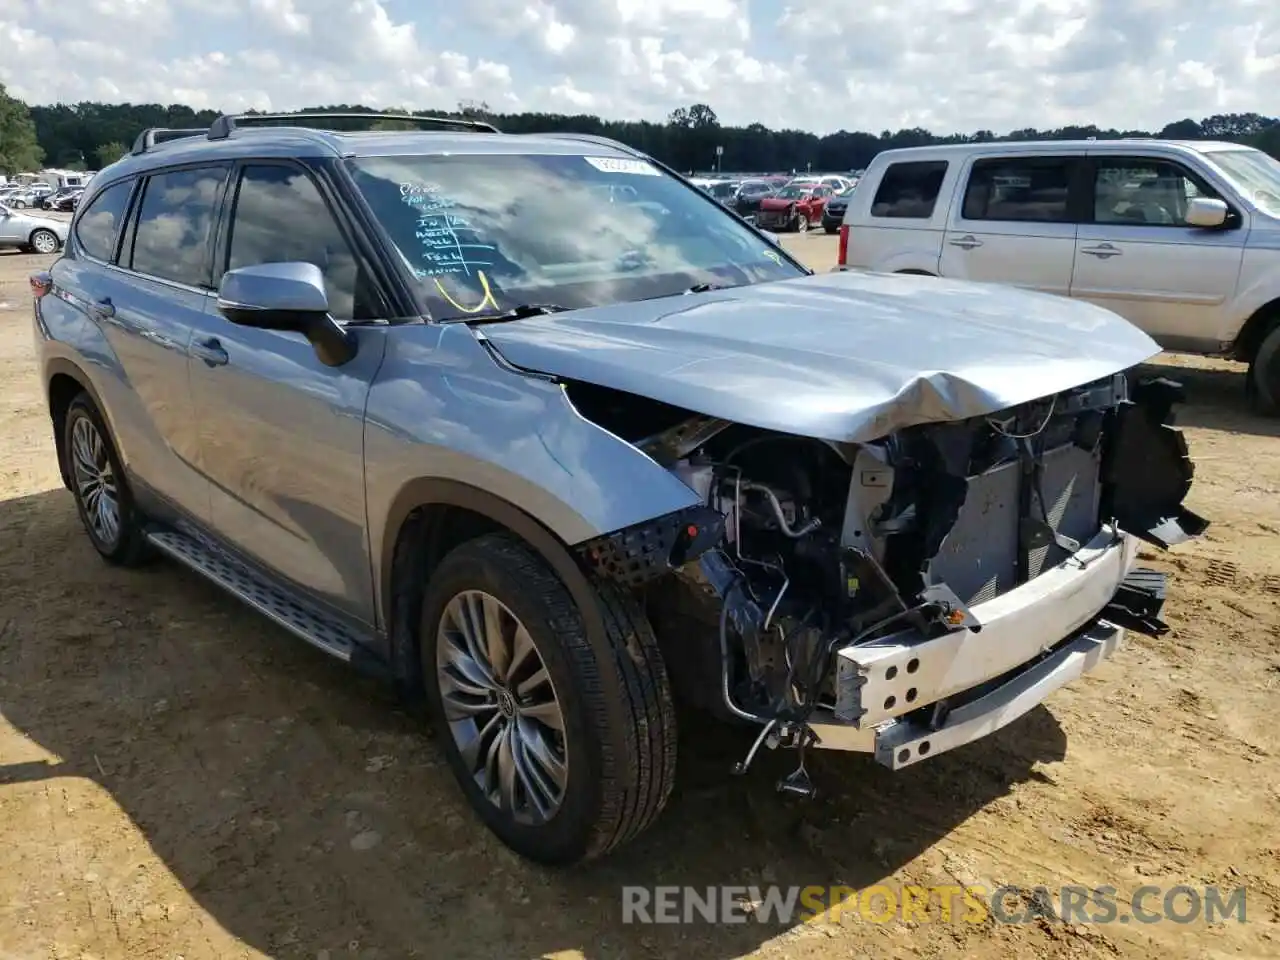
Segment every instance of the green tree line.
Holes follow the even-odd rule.
[[[846,171],[864,168],[880,150],[921,145],[1002,140],[1112,138],[1142,136],[1181,139],[1223,139],[1254,145],[1280,158],[1280,119],[1253,113],[1215,115],[1197,120],[1186,118],[1152,131],[1073,126],[1050,129],[1025,128],[1000,135],[988,130],[942,136],[921,128],[869,132],[843,130],[822,136],[796,129],[771,129],[759,123],[742,126],[721,125],[712,107],[702,103],[673,111],[665,122],[609,120],[586,114],[535,113],[497,114],[484,103],[464,103],[434,115],[485,120],[510,133],[569,132],[602,135],[633,146],[681,170],[772,171]],[[186,105],[81,103],[28,106],[6,95],[0,85],[0,173],[32,169],[40,164],[64,168],[97,169],[119,158],[146,127],[204,128],[216,118],[217,111],[197,111]],[[341,104],[306,108],[337,112],[370,112],[365,106]],[[381,127],[406,126],[393,120],[383,120]]]

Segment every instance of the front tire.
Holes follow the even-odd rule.
[[[56,234],[47,229],[40,228],[32,232],[29,238],[29,245],[35,253],[46,255],[56,253],[60,246],[60,242]]]
[[[596,601],[606,629],[601,643],[592,644],[580,612],[567,588],[535,552],[512,536],[494,534],[465,543],[445,556],[429,581],[422,604],[420,651],[428,713],[439,730],[446,758],[472,808],[500,840],[522,856],[544,864],[565,865],[600,856],[648,828],[664,805],[675,779],[676,723],[670,686],[652,629],[631,599],[608,584],[595,584]],[[607,697],[609,672],[622,694],[619,703]]]
[[[802,213],[797,216],[796,225],[796,229],[798,233],[806,233],[809,228],[809,221],[807,216]]]
[[[81,393],[70,403],[64,424],[63,449],[73,495],[81,520],[93,546],[107,562],[122,566],[138,566],[150,557],[150,553],[143,529],[143,518],[136,506],[105,422],[87,393]]]
[[[1258,412],[1268,415],[1280,415],[1280,323],[1276,323],[1260,343],[1247,372],[1249,393]]]

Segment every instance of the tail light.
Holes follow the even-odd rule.
[[[29,280],[33,296],[38,300],[50,292],[52,288],[52,279],[50,274],[46,271],[42,271],[30,275]]]
[[[846,224],[842,224],[839,229],[839,234],[837,264],[841,266],[847,266],[847,261],[849,231],[850,227]]]

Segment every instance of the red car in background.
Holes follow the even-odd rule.
[[[793,230],[804,232],[808,230],[810,225],[820,222],[823,210],[827,201],[834,193],[833,188],[825,184],[814,182],[793,181],[772,194],[761,199],[756,222],[760,228],[780,231]]]

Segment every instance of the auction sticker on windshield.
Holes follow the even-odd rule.
[[[587,156],[583,158],[591,165],[602,172],[639,175],[661,176],[661,172],[646,160],[606,157]]]

